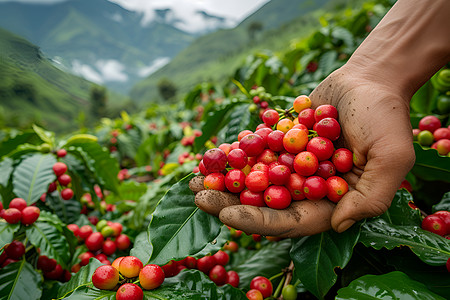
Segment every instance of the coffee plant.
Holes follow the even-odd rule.
[[[321,18],[323,27],[282,54],[257,53],[247,58],[230,81],[223,84],[202,83],[195,87],[178,104],[154,105],[136,115],[123,114],[118,119],[102,119],[96,128],[57,137],[54,133],[35,125],[28,130],[5,129],[0,134],[0,299],[264,299],[345,299],[380,298],[448,299],[450,292],[450,158],[448,152],[449,128],[450,67],[443,68],[414,95],[411,102],[411,124],[414,129],[416,162],[397,192],[389,209],[381,216],[360,221],[341,234],[332,230],[315,235],[291,239],[245,233],[225,225],[217,218],[197,208],[189,183],[201,170],[201,162],[206,152],[237,141],[241,132],[248,130],[253,133],[263,121],[273,126],[267,108],[277,112],[276,119],[292,107],[297,95],[307,95],[331,72],[343,65],[356,48],[389,9],[390,1],[370,1],[361,8]],[[239,157],[227,161],[239,165]]]

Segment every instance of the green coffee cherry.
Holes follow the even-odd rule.
[[[418,135],[418,141],[421,145],[425,146],[429,146],[433,143],[434,139],[433,135],[430,131],[426,130],[422,130]]]

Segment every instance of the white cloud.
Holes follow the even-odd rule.
[[[154,60],[151,65],[142,68],[138,71],[138,75],[141,77],[146,77],[153,73],[165,65],[170,61],[170,58],[168,57],[161,57]]]
[[[82,63],[78,60],[74,60],[72,63],[72,69],[74,73],[90,81],[92,81],[100,84],[104,82],[101,76],[98,72],[88,65]]]
[[[112,81],[125,82],[128,80],[128,76],[125,72],[124,74],[125,68],[125,66],[118,61],[116,60],[111,59],[107,60],[99,60],[95,65],[98,70],[100,73],[104,81]]]
[[[108,60],[100,60],[95,63],[95,66],[91,66],[82,62],[78,60],[74,60],[72,63],[72,71],[76,74],[83,77],[88,80],[101,84],[102,83],[114,81],[119,82],[124,82],[128,81],[128,76],[125,72],[125,66],[116,60],[110,59]]]

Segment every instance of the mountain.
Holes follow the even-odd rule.
[[[180,30],[175,26],[177,22],[168,18],[171,14],[170,9],[159,12],[160,17],[143,24],[143,14],[127,10],[117,4],[104,0],[70,0],[52,4],[38,4],[15,2],[0,3],[0,26],[25,38],[37,45],[62,69],[73,72],[98,83],[102,83],[115,90],[125,93],[135,83],[166,63],[178,53],[192,42],[197,35]]]
[[[37,123],[48,129],[59,132],[74,130],[75,120],[82,114],[88,118],[91,106],[90,91],[94,84],[84,79],[62,71],[54,66],[36,46],[24,39],[0,28],[0,125],[19,127],[25,127],[32,123]],[[126,105],[125,99],[116,95],[109,95],[109,103],[113,106]]]
[[[224,79],[228,76],[240,65],[247,55],[262,49],[270,49],[274,51],[279,51],[288,47],[291,40],[297,38],[304,37],[315,28],[320,27],[318,20],[319,10],[328,5],[347,1],[337,0],[271,0],[243,21],[233,29],[223,29],[200,37],[193,42],[166,65],[134,86],[130,93],[132,99],[141,103],[150,99],[154,101],[163,101],[158,94],[157,84],[161,79],[166,78],[172,81],[181,93],[186,92],[198,83],[207,80],[215,81]]]

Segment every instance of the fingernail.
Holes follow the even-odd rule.
[[[337,232],[341,233],[342,232],[346,230],[352,226],[355,222],[354,220],[348,219],[343,221],[338,225],[337,230]]]

